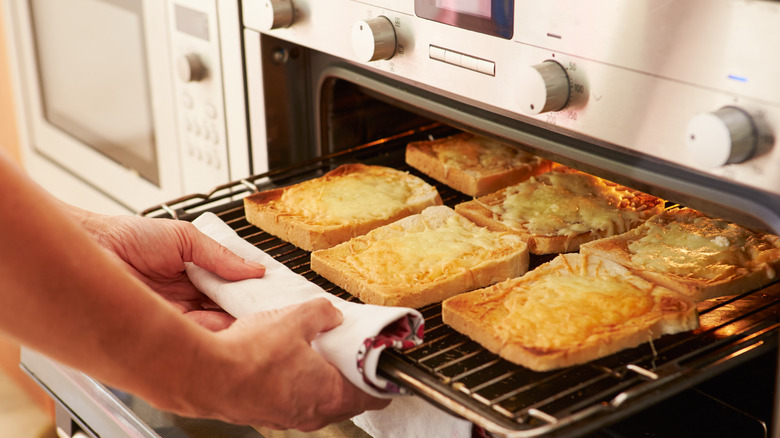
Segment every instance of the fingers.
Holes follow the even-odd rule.
[[[189,223],[179,223],[184,229],[182,235],[183,254],[190,254],[191,260],[185,260],[193,263],[228,280],[234,281],[252,278],[261,278],[265,273],[265,266],[252,261],[243,259],[204,234],[199,231],[196,227]]]
[[[304,431],[316,430],[328,424],[348,419],[366,410],[381,409],[387,405],[388,401],[375,398],[361,390],[346,379],[336,367],[329,363],[311,347],[310,343],[319,334],[332,329],[343,322],[342,313],[325,298],[317,298],[306,302],[271,311],[257,313],[240,318],[228,329],[217,334],[217,339],[224,339],[229,347],[230,354],[224,356],[235,362],[241,370],[227,374],[236,377],[236,382],[222,382],[218,393],[227,394],[233,402],[231,406],[246,410],[229,417],[234,422],[245,422],[280,429],[294,428]],[[210,399],[221,398],[210,392]]]
[[[221,311],[200,310],[196,310],[185,313],[186,316],[202,326],[212,331],[218,331],[223,330],[231,326],[235,320],[235,318],[228,314]]]
[[[380,399],[366,393],[354,385],[334,369],[336,376],[334,377],[337,381],[336,385],[331,388],[328,402],[323,404],[310,419],[299,419],[300,423],[296,424],[295,428],[305,432],[317,430],[327,425],[347,420],[368,410],[380,410],[390,405],[391,399]]]
[[[251,314],[238,319],[234,329],[247,333],[250,333],[272,321],[286,332],[286,336],[293,338],[303,338],[308,344],[318,335],[340,325],[343,321],[343,317],[340,311],[336,308],[325,298],[315,298],[305,302],[269,311]]]

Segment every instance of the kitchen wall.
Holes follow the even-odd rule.
[[[20,151],[16,127],[16,120],[13,105],[13,96],[10,79],[7,44],[4,26],[3,8],[0,8],[0,148],[21,164]]]
[[[13,91],[10,74],[9,54],[6,35],[4,9],[0,6],[0,150],[21,165],[21,156],[18,137],[15,112],[13,104]],[[53,415],[53,403],[43,391],[25,374],[19,368],[19,345],[14,341],[0,334],[0,371],[8,376],[30,395],[34,402]]]

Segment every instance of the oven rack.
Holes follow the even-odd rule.
[[[581,436],[617,421],[775,348],[780,330],[780,281],[767,287],[739,295],[705,301],[699,305],[701,327],[695,331],[670,335],[583,365],[542,373],[537,373],[504,360],[442,323],[440,303],[419,309],[425,318],[425,342],[412,350],[385,352],[380,360],[379,373],[443,408],[480,426],[494,436],[513,437],[558,436]],[[245,220],[242,197],[253,192],[287,185],[319,176],[345,162],[360,162],[385,165],[416,174],[437,187],[445,204],[453,206],[470,198],[419,173],[404,163],[404,145],[410,141],[448,134],[452,128],[433,125],[309,161],[297,166],[270,172],[220,186],[207,194],[194,194],[145,210],[141,215],[192,220],[207,210],[214,213],[246,240],[272,256],[292,270],[337,296],[352,301],[359,300],[310,270],[310,253],[254,227]],[[554,256],[531,256],[531,270]]]

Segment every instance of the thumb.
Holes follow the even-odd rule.
[[[309,343],[321,333],[326,332],[340,325],[343,321],[343,314],[330,302],[324,298],[315,298],[302,303],[285,308],[300,322],[299,327],[303,336]]]
[[[191,260],[185,260],[216,274],[227,280],[234,281],[262,277],[265,273],[265,266],[249,260],[245,260],[203,233],[193,226],[187,226],[182,245],[189,245],[189,251],[183,251],[184,254],[190,254]]]
[[[342,313],[325,298],[315,298],[305,302],[288,306],[282,308],[248,314],[237,319],[223,334],[237,336],[241,338],[248,336],[253,338],[258,331],[263,332],[267,331],[269,327],[275,327],[278,332],[283,332],[287,339],[304,339],[308,345],[318,335],[331,329],[341,324],[343,320]]]

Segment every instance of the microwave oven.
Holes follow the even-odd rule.
[[[206,192],[236,176],[266,169],[252,169],[247,132],[238,2],[207,0],[29,0],[4,2],[11,56],[15,71],[21,146],[26,169],[43,187],[65,201],[94,210],[113,213],[136,212],[153,203],[195,192]]]

